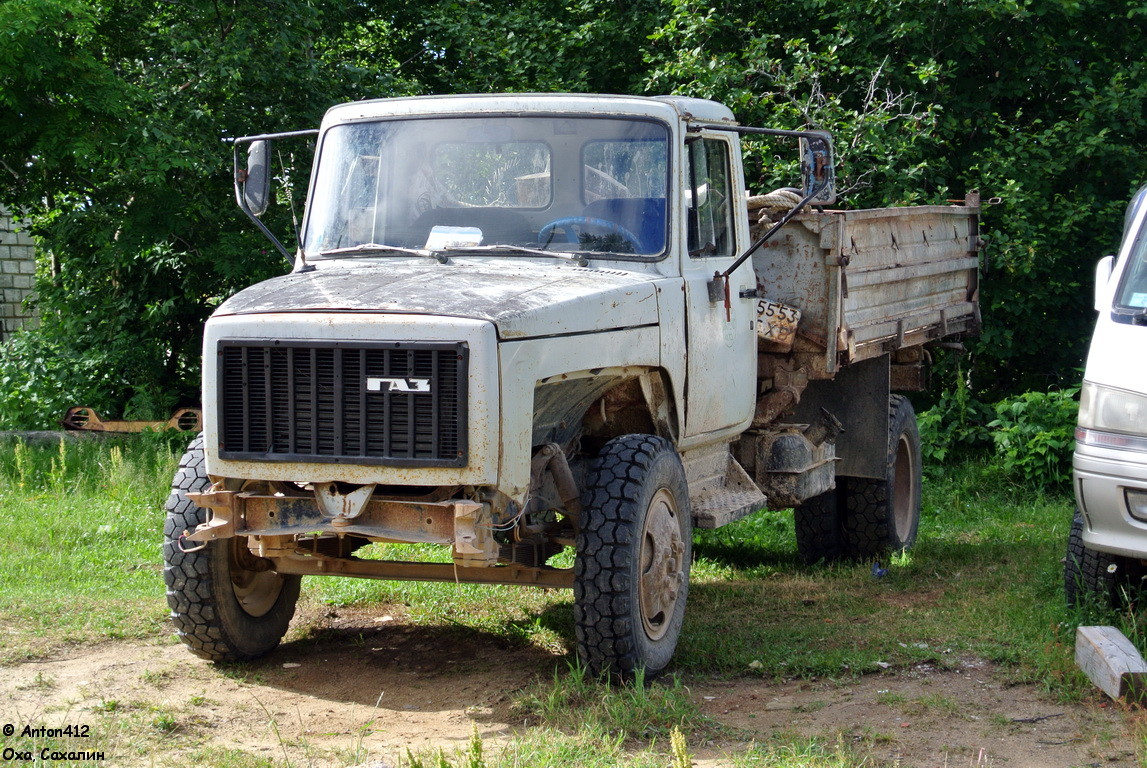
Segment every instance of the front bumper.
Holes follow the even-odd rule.
[[[189,500],[211,511],[210,520],[179,536],[178,546],[186,552],[213,542],[241,536],[258,566],[254,570],[271,568],[281,574],[312,575],[336,575],[378,579],[527,585],[564,588],[573,586],[573,569],[502,563],[499,543],[495,540],[489,505],[462,499],[438,501],[374,498],[370,485],[347,494],[340,493],[336,487],[319,484],[313,496],[225,491],[216,486],[202,493],[188,493]],[[350,537],[379,542],[419,542],[452,545],[453,557],[450,563],[407,562],[356,558],[344,545]]]
[[[1147,559],[1147,521],[1133,517],[1129,508],[1126,495],[1128,490],[1147,493],[1147,452],[1099,447],[1078,443],[1073,456],[1074,484],[1077,503],[1085,519],[1083,538],[1089,549],[1140,559]]]

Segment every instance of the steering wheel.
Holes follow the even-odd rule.
[[[579,216],[557,218],[545,225],[539,230],[538,243],[547,244],[552,241],[554,230],[563,229],[566,233],[567,243],[579,243],[578,236],[575,228],[598,227],[617,235],[629,243],[635,253],[640,253],[640,243],[639,238],[626,228],[615,222],[609,220],[591,217]]]

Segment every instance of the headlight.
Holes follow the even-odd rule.
[[[1147,396],[1084,382],[1081,393],[1076,439],[1082,444],[1147,451]]]

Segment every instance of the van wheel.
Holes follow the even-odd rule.
[[[684,618],[692,547],[692,521],[684,469],[675,448],[663,438],[647,435],[624,435],[609,442],[589,466],[583,496],[583,519],[577,538],[574,592],[574,612],[577,650],[582,663],[592,675],[610,674],[621,679],[631,679],[641,669],[649,680],[668,666],[675,650]]]
[[[843,496],[842,533],[847,554],[857,558],[870,558],[887,552],[909,548],[916,541],[920,515],[922,477],[920,439],[914,411],[910,402],[900,394],[889,397],[889,429],[884,478],[876,479],[850,477],[838,478],[838,484],[843,480]]]
[[[1064,568],[1064,583],[1066,604],[1069,608],[1091,606],[1107,609],[1121,607],[1125,601],[1133,596],[1132,590],[1139,589],[1140,580],[1143,575],[1143,568],[1136,560],[1087,548],[1083,541],[1083,519],[1081,513],[1076,509],[1070,529]]]
[[[167,513],[164,530],[164,575],[167,599],[177,634],[195,655],[215,661],[246,661],[265,655],[279,644],[293,615],[300,590],[301,577],[282,576],[266,568],[267,562],[251,556],[243,536],[209,542],[204,548],[184,551],[179,538],[186,531],[192,531],[207,519],[207,510],[200,508],[187,498],[186,493],[204,491],[211,485],[205,471],[202,434],[189,445],[181,461],[166,505]]]

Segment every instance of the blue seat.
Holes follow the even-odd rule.
[[[652,254],[664,251],[666,232],[666,198],[605,198],[593,202],[585,207],[584,217],[608,220],[616,223],[639,238],[638,249],[640,253]],[[609,233],[606,229],[591,227],[586,228],[591,234],[604,235]]]

